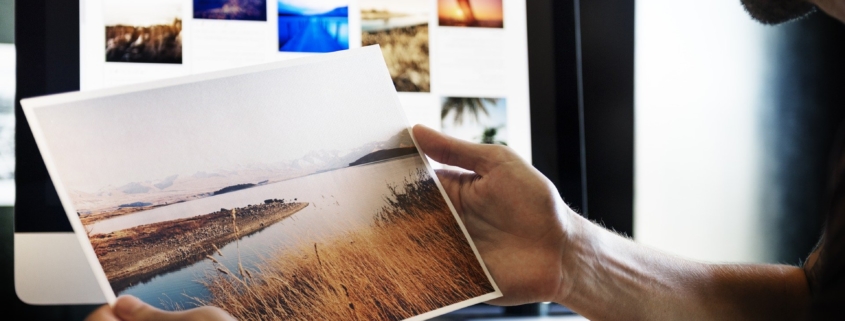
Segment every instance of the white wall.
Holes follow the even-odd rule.
[[[765,76],[764,27],[750,19],[738,0],[640,0],[636,2],[635,95],[635,240],[665,251],[691,258],[710,261],[759,262],[764,260],[762,228],[758,224],[761,214],[762,138],[760,134],[760,112],[765,102],[761,90]]]

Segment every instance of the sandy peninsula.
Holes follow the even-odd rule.
[[[96,253],[113,288],[117,292],[139,282],[143,282],[165,271],[182,267],[202,259],[207,255],[233,241],[261,230],[307,207],[310,203],[296,202],[288,203],[278,200],[267,200],[262,204],[232,209],[223,209],[209,214],[140,226],[105,234],[91,235],[91,241]]]

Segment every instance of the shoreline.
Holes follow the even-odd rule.
[[[184,267],[203,259],[214,251],[234,241],[264,229],[306,208],[310,204],[305,202],[286,203],[276,200],[268,200],[263,204],[231,209],[223,209],[219,211],[194,217],[150,224],[104,234],[91,235],[90,240],[100,262],[113,289],[117,293],[134,284],[146,281],[164,272]],[[233,210],[236,215],[237,231],[233,227]]]

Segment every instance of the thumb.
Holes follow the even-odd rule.
[[[486,174],[489,170],[491,166],[490,158],[495,151],[494,147],[488,145],[476,144],[468,142],[445,135],[423,125],[415,125],[413,128],[413,134],[416,141],[423,152],[434,160],[440,163],[459,167],[476,172],[480,175]]]
[[[113,308],[115,315],[122,320],[127,321],[140,321],[153,320],[170,321],[177,320],[178,314],[173,313],[169,313],[151,306],[143,302],[139,299],[133,296],[120,296],[117,300]]]

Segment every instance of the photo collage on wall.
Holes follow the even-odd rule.
[[[119,0],[86,0],[90,3],[101,2],[103,24],[97,32],[105,32],[104,55],[102,70],[94,71],[90,81],[83,76],[83,89],[101,88],[232,68],[374,45],[380,46],[391,78],[411,123],[421,123],[473,142],[507,144],[509,113],[527,113],[527,88],[513,89],[513,84],[527,83],[527,66],[508,52],[525,50],[523,29],[509,35],[507,19],[518,19],[509,28],[524,27],[523,7],[505,10],[504,0],[157,0],[143,1]],[[515,90],[525,90],[524,97],[510,97]],[[527,139],[519,138],[515,145],[527,145]],[[511,124],[511,130],[523,129],[521,124]]]

